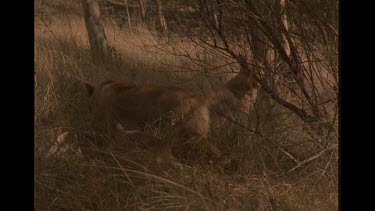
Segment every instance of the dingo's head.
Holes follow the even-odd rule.
[[[85,83],[86,89],[89,96],[89,109],[88,107],[91,117],[91,124],[97,129],[99,129],[95,126],[99,126],[99,125],[104,123],[104,121],[108,121],[110,119],[106,118],[111,110],[109,110],[111,102],[112,101],[114,92],[111,86],[112,81],[107,81],[105,82],[100,84],[99,86],[95,87],[91,84]]]

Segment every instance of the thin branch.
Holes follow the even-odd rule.
[[[314,160],[320,157],[327,152],[328,152],[335,149],[337,150],[337,145],[333,145],[329,147],[322,150],[317,154],[301,162],[297,165],[288,171],[288,173],[289,173],[295,170],[303,165],[313,161]]]

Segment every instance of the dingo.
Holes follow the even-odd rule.
[[[207,96],[198,93],[192,92],[176,86],[154,85],[150,84],[140,85],[134,84],[127,81],[106,81],[95,87],[89,84],[85,84],[90,98],[90,103],[89,103],[93,126],[99,128],[105,125],[111,128],[121,128],[123,132],[134,130],[140,135],[147,124],[162,119],[171,122],[171,126],[173,130],[174,137],[182,137],[190,139],[180,144],[197,145],[206,153],[216,159],[222,156],[221,151],[211,144],[207,142],[206,138],[210,128],[210,121],[209,106],[221,100],[235,99],[232,93],[228,89],[224,88],[209,92]],[[144,143],[151,144],[150,141],[157,141],[161,139],[151,139]],[[170,152],[170,150],[160,150],[164,152]],[[165,147],[171,147],[164,144]],[[158,157],[167,157],[164,155]]]

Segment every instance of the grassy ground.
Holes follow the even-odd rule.
[[[193,70],[198,69],[200,64],[164,52],[177,49],[161,46],[162,51],[153,45],[157,42],[154,37],[143,28],[135,28],[130,31],[120,29],[113,23],[106,21],[105,28],[110,45],[115,46],[118,57],[115,63],[104,66],[96,65],[92,63],[82,12],[79,4],[74,1],[47,1],[41,9],[36,10],[35,31],[35,165],[35,210],[47,210],[55,207],[68,208],[76,210],[125,210],[129,209],[144,210],[338,210],[337,165],[334,154],[329,154],[291,173],[287,173],[295,164],[277,148],[260,137],[251,135],[228,123],[216,123],[211,134],[211,141],[225,151],[235,155],[239,167],[223,172],[216,165],[195,162],[189,163],[178,171],[167,168],[160,170],[148,157],[147,152],[141,150],[116,154],[106,151],[95,153],[93,157],[82,157],[74,147],[86,142],[83,137],[73,136],[72,146],[68,152],[55,157],[45,157],[49,148],[60,134],[66,131],[85,131],[87,127],[87,98],[82,81],[96,84],[107,79],[128,79],[139,82],[146,82],[177,84],[193,90],[208,88],[207,75],[197,75]],[[292,117],[280,124],[275,115],[286,115],[262,112],[261,116],[264,133],[273,141],[289,147],[289,151],[301,159],[307,158],[310,153],[306,145],[291,146],[305,138],[302,123]],[[177,44],[196,57],[202,52],[191,43],[182,42]],[[215,83],[225,80],[226,75],[217,73]],[[228,71],[232,67],[222,67],[220,71]],[[255,111],[255,117],[262,111]],[[213,59],[212,63],[220,63]]]

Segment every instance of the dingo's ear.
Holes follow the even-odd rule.
[[[95,88],[93,88],[95,87],[87,83],[85,83],[85,86],[89,96],[91,96],[93,93]]]

